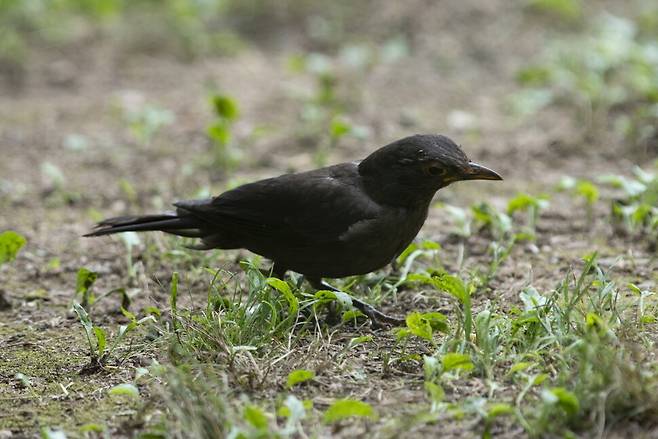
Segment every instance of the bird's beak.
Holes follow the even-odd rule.
[[[460,177],[460,180],[503,180],[503,178],[497,173],[491,169],[473,162],[469,162],[468,168],[466,168]]]

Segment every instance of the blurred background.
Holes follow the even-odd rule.
[[[655,290],[658,223],[658,1],[654,0],[332,0],[0,0],[0,231],[13,230],[24,236],[25,248],[16,260],[5,264],[0,250],[0,356],[9,365],[0,374],[0,395],[6,388],[12,396],[0,399],[0,436],[43,426],[108,423],[112,437],[133,437],[150,416],[135,416],[100,390],[133,380],[134,368],[167,356],[168,349],[144,336],[144,349],[111,373],[81,375],[90,355],[71,304],[94,289],[108,299],[93,311],[94,324],[114,329],[130,320],[120,307],[148,316],[162,308],[162,325],[169,325],[169,287],[173,272],[181,272],[181,299],[202,309],[216,280],[232,285],[248,278],[238,265],[246,252],[187,252],[182,241],[163,234],[125,234],[115,238],[84,239],[80,237],[103,217],[168,210],[175,200],[206,197],[255,179],[361,158],[384,144],[414,133],[443,133],[461,144],[471,159],[499,171],[506,181],[457,183],[441,191],[417,242],[433,256],[422,262],[464,274],[485,273],[492,291],[478,293],[474,309],[513,307],[505,324],[511,328],[518,310],[539,294],[566,283],[584,256],[599,253],[599,262],[632,286],[640,310],[627,321],[614,314],[606,322],[621,340],[653,337],[655,302],[643,317],[644,300]],[[580,357],[570,336],[564,349],[541,354],[548,366],[540,376],[564,376],[550,385],[574,386],[564,364],[582,373],[575,385],[588,418],[570,417],[574,404],[570,398],[567,411],[539,411],[539,419],[549,432],[571,422],[600,428],[636,415],[654,423],[655,392],[643,383],[657,381],[644,365],[656,358],[650,348],[622,348],[607,335]],[[326,408],[326,397],[374,391],[383,411],[397,411],[404,433],[419,412],[398,412],[402,401],[425,401],[421,378],[401,356],[399,373],[389,374],[389,354],[399,348],[392,336],[353,355],[364,364],[344,373],[326,369],[352,347],[350,328],[333,337],[333,349],[299,350],[283,363],[262,356],[262,371],[277,363],[279,377],[261,375],[259,397],[270,397],[294,365],[324,371],[319,407]],[[538,355],[500,356],[487,351],[486,358],[498,357],[501,382],[480,374],[460,388],[450,384],[448,396],[514,394],[508,370],[513,361],[530,368]],[[416,285],[387,306],[392,315],[418,309],[447,310],[447,298]],[[381,303],[385,270],[344,284]],[[175,419],[200,419],[198,413],[229,418],[206,398]],[[236,368],[237,390],[255,376],[248,365]],[[169,404],[185,404],[193,398],[181,398],[174,378]],[[606,327],[587,313],[587,330]],[[511,336],[505,351],[519,353],[517,339]],[[465,409],[484,414],[482,398]],[[517,406],[529,388],[519,379]],[[265,331],[258,346],[277,345]],[[499,437],[517,437],[522,428],[517,425]],[[220,350],[211,347],[204,356],[214,363]],[[645,350],[627,367],[626,353]],[[396,391],[410,386],[414,392],[399,400]],[[238,399],[212,391],[222,403]],[[638,430],[622,430],[622,437],[639,437]],[[169,349],[170,360],[178,361],[178,350]],[[362,376],[377,384],[362,387]],[[443,417],[435,424],[445,435]],[[616,400],[610,415],[602,409]],[[190,436],[183,422],[180,437]],[[344,436],[360,436],[347,428]],[[140,383],[142,396],[151,391]]]
[[[507,178],[495,191],[539,190],[565,175],[588,177],[605,172],[627,172],[633,164],[655,159],[658,146],[658,7],[653,0],[626,1],[544,0],[435,1],[185,0],[1,0],[0,9],[0,201],[40,209],[73,205],[89,212],[84,221],[106,214],[122,214],[130,204],[146,210],[165,207],[172,199],[209,195],[246,180],[363,157],[378,147],[406,135],[423,132],[444,133],[457,140],[471,157],[495,168]],[[4,226],[19,227],[20,215],[13,218]],[[80,222],[80,213],[62,212]]]

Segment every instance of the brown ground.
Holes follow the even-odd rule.
[[[195,197],[201,187],[218,194],[230,181],[222,173],[199,165],[210,145],[204,134],[211,117],[207,102],[210,84],[238,99],[242,112],[234,134],[246,155],[230,179],[242,181],[313,167],[314,139],[300,139],[300,95],[308,94],[314,84],[308,75],[289,72],[286,59],[304,44],[303,33],[290,32],[275,45],[253,45],[232,57],[211,57],[189,62],[161,53],[134,53],[110,39],[95,39],[62,51],[34,49],[22,88],[6,84],[0,88],[0,230],[15,229],[29,240],[16,262],[0,267],[0,288],[12,305],[0,315],[0,437],[31,436],[39,426],[62,426],[70,432],[84,423],[107,423],[115,436],[130,436],[141,414],[139,405],[107,397],[109,387],[132,379],[134,368],[123,367],[81,377],[78,372],[89,361],[81,327],[68,308],[74,296],[76,272],[82,265],[100,273],[96,292],[126,286],[138,305],[154,304],[166,310],[170,272],[189,272],[190,261],[161,256],[160,251],[177,247],[171,239],[159,236],[145,237],[136,252],[137,277],[127,279],[124,244],[118,239],[81,239],[93,223],[95,211],[107,216],[156,210],[177,199]],[[372,129],[368,140],[345,139],[329,153],[329,163],[360,158],[378,146],[414,132],[442,132],[459,141],[469,156],[499,171],[506,179],[499,184],[467,183],[440,191],[439,200],[463,207],[483,199],[501,208],[515,192],[549,193],[562,175],[592,177],[605,173],[629,174],[635,158],[621,154],[611,161],[604,154],[620,145],[573,145],[570,140],[578,127],[556,110],[522,121],[507,114],[502,104],[515,89],[514,72],[540,50],[544,41],[559,32],[509,1],[470,2],[389,2],[363,26],[403,26],[410,37],[411,55],[393,63],[377,65],[367,72],[340,72],[348,84],[339,89],[358,103],[347,113],[354,122]],[[643,241],[614,236],[605,216],[608,207],[600,204],[593,229],[588,228],[582,206],[565,195],[556,195],[541,222],[537,246],[519,245],[495,278],[491,291],[476,297],[476,308],[490,301],[518,304],[518,291],[530,282],[540,290],[551,289],[585,253],[598,249],[603,263],[613,265],[617,257],[626,256],[614,269],[621,277],[655,290],[658,263]],[[282,369],[271,372],[278,379],[297,366],[324,371],[304,397],[315,398],[316,407],[323,408],[335,397],[349,395],[373,402],[382,414],[410,409],[423,400],[422,373],[416,366],[383,371],[381,353],[396,349],[393,336],[377,333],[373,346],[358,347],[337,364],[335,355],[351,337],[370,332],[367,328],[338,327],[325,342],[327,352],[305,355],[298,347]],[[137,143],[115,108],[121,99],[134,99],[169,109],[176,121],[160,130],[148,145]],[[456,241],[449,237],[450,219],[437,207],[420,235],[444,244],[441,260],[449,268],[456,269]],[[398,304],[388,301],[382,306],[392,313],[437,307],[451,312],[446,301],[433,291],[403,291]],[[441,433],[443,437],[477,434],[479,426],[453,421],[445,425],[430,424],[405,436]],[[183,289],[203,302],[207,277],[195,272],[183,275]],[[448,114],[455,109],[474,114],[476,127],[466,132],[448,124]],[[56,165],[64,175],[63,189],[72,199],[67,201],[40,168],[45,161]],[[117,305],[105,303],[92,315],[95,321],[111,329],[126,319],[118,314],[98,312]],[[466,265],[474,265],[487,242],[476,236],[468,240]],[[205,263],[235,269],[237,254],[232,252]],[[79,152],[65,146],[68,135],[84,135],[88,145]],[[146,348],[126,364],[135,367],[149,364],[153,354]],[[473,396],[487,388],[472,383],[457,390]],[[118,182],[125,178],[137,193],[131,201]],[[14,376],[19,372],[33,378],[31,387],[23,387]],[[267,398],[279,389],[257,388],[254,398]],[[333,433],[364,434],[359,425]],[[266,127],[266,135],[255,138],[248,135],[257,127]],[[381,435],[393,434],[401,427],[377,427]],[[508,437],[522,433],[518,427],[508,430],[497,431]]]

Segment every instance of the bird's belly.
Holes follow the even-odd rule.
[[[325,243],[321,246],[304,249],[295,257],[282,263],[294,271],[310,276],[335,278],[367,273],[383,267],[390,263],[398,254],[404,250],[414,238],[422,226],[426,217],[426,212],[410,212],[405,209],[391,209],[376,218],[361,221],[353,225],[336,240]]]

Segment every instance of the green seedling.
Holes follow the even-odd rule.
[[[397,339],[401,340],[412,335],[425,340],[431,343],[435,347],[435,342],[433,336],[435,332],[448,332],[449,325],[447,317],[439,312],[430,312],[424,313],[414,312],[407,315],[405,328],[399,328],[395,330]]]
[[[289,373],[287,378],[287,382],[286,384],[288,388],[291,388],[302,383],[306,382],[315,378],[315,372],[308,370],[302,369],[298,369]]]
[[[408,276],[410,282],[420,282],[434,286],[437,290],[445,292],[457,300],[458,305],[457,307],[460,324],[460,328],[458,329],[456,339],[461,338],[460,349],[462,352],[468,346],[470,346],[473,320],[471,305],[471,295],[476,291],[476,286],[472,283],[465,283],[460,277],[441,272],[437,272],[430,275],[417,273]],[[443,316],[438,313],[432,313],[432,315],[437,314],[438,322]],[[418,319],[422,324],[422,318]],[[407,322],[408,327],[410,322]],[[462,332],[461,336],[458,335]]]
[[[229,96],[221,94],[213,94],[210,99],[211,104],[214,116],[214,121],[207,127],[207,133],[212,143],[212,166],[227,171],[233,169],[239,162],[241,158],[241,154],[233,145],[233,126],[239,115],[239,110],[238,105],[235,99]]]
[[[356,417],[376,419],[377,418],[377,414],[371,405],[365,402],[351,399],[340,399],[331,404],[324,414],[323,421],[328,424],[335,423],[348,418]]]
[[[20,251],[27,242],[27,241],[23,236],[16,232],[10,230],[0,233],[0,266],[15,259]]]
[[[84,370],[93,371],[104,368],[110,358],[128,332],[129,332],[148,321],[155,322],[154,316],[147,316],[139,320],[130,312],[123,310],[125,316],[131,320],[128,325],[121,325],[111,342],[108,346],[107,332],[102,328],[93,324],[86,310],[79,303],[74,303],[73,308],[79,319],[84,329],[89,349],[90,363]],[[127,358],[130,352],[128,352],[118,361],[121,362]]]
[[[507,214],[511,216],[517,211],[526,212],[527,218],[524,230],[516,235],[516,240],[529,240],[534,241],[536,238],[536,227],[541,211],[546,209],[549,205],[548,196],[544,195],[534,196],[528,194],[520,193],[508,202],[507,210]]]
[[[83,267],[78,270],[76,278],[76,286],[75,299],[80,301],[80,305],[86,309],[90,309],[99,301],[113,295],[121,295],[121,309],[130,309],[131,299],[123,288],[119,288],[111,290],[102,294],[97,297],[94,293],[94,284],[98,278],[98,274],[84,267]]]
[[[557,187],[557,191],[567,191],[572,196],[583,200],[585,206],[588,225],[591,227],[594,220],[594,207],[599,199],[599,189],[594,183],[588,180],[580,179],[575,179],[571,177],[565,176],[560,181]]]
[[[474,221],[480,231],[488,231],[494,239],[496,241],[501,241],[508,240],[512,231],[513,222],[508,214],[499,211],[491,205],[485,202],[470,206]]]

